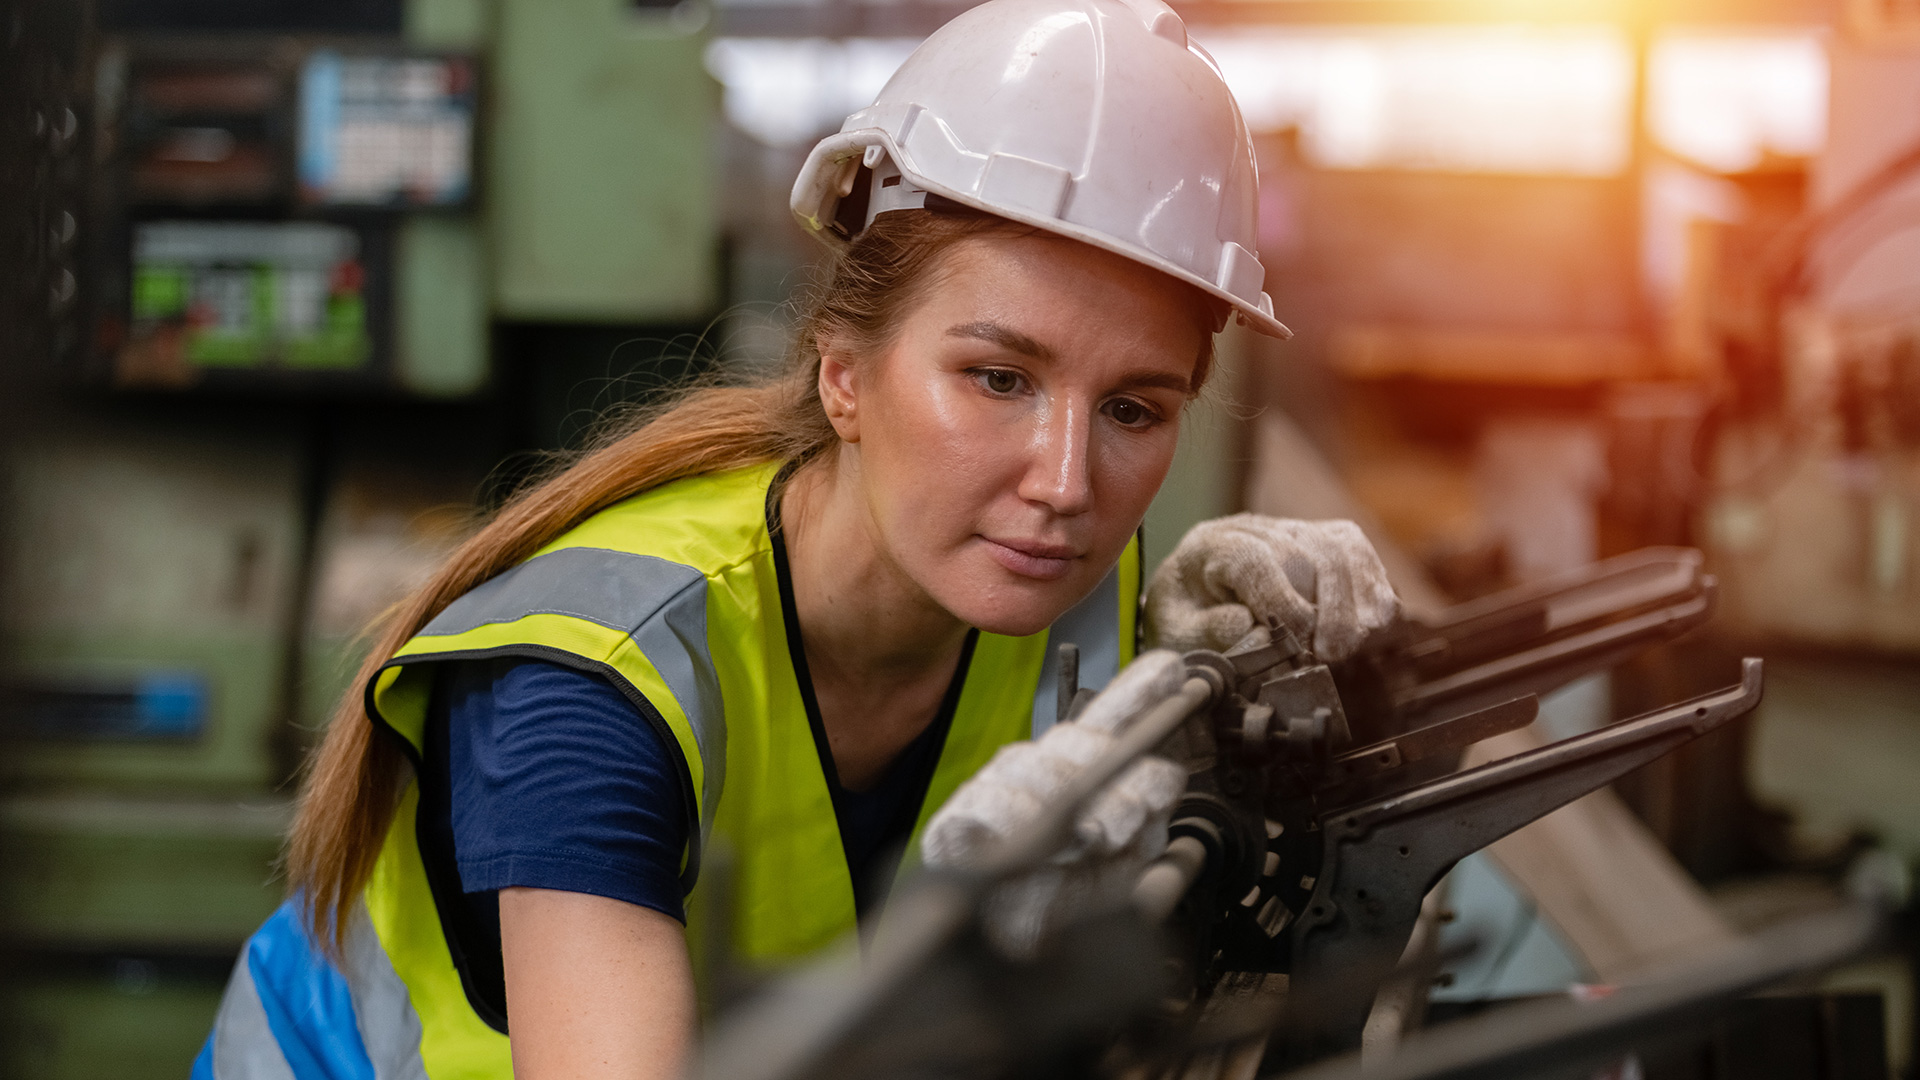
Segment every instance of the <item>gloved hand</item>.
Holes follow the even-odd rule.
[[[928,823],[921,841],[923,860],[929,868],[976,868],[1007,836],[1026,826],[1147,707],[1177,691],[1185,679],[1185,665],[1177,654],[1162,650],[1143,654],[1087,705],[1074,721],[1056,724],[1038,739],[1006,745],[952,796]],[[1030,957],[1047,932],[1078,915],[1127,896],[1145,866],[1165,850],[1170,813],[1186,787],[1186,769],[1162,758],[1144,757],[1122,772],[1084,806],[1069,846],[1040,868],[998,886],[987,900],[983,918],[989,938],[1011,957]]]
[[[1305,521],[1244,513],[1201,523],[1191,529],[1153,575],[1145,605],[1149,640],[1160,648],[1228,650],[1263,625],[1285,627],[1322,662],[1336,662],[1354,654],[1368,635],[1393,623],[1400,609],[1378,554],[1351,520]]]

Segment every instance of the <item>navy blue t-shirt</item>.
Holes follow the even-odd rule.
[[[515,885],[587,893],[646,906],[685,921],[679,872],[692,815],[677,755],[636,704],[604,677],[542,660],[507,657],[443,664],[430,706],[421,783],[420,844],[433,892],[470,1000],[486,1021],[505,1031],[505,996],[499,944],[498,890]],[[939,717],[897,757],[877,784],[863,793],[844,789],[828,759],[824,765],[861,914],[881,903],[940,754],[960,682],[958,672]],[[817,716],[810,715],[824,758],[826,751]]]
[[[509,886],[529,886],[602,895],[646,906],[684,920],[679,872],[688,833],[688,812],[677,757],[632,702],[606,678],[538,660],[504,658],[450,664],[439,687],[445,704],[454,853],[465,893],[493,892]]]

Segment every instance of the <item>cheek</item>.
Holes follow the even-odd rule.
[[[1105,439],[1096,437],[1089,461],[1095,508],[1091,542],[1103,565],[1117,558],[1137,530],[1169,470],[1178,444],[1178,420],[1164,424],[1144,436],[1115,432]]]
[[[982,509],[998,496],[1014,493],[1025,452],[1026,435],[1013,409],[984,400],[955,379],[934,376],[889,380],[869,418],[876,421],[862,439],[862,461],[874,487],[869,496],[890,532],[918,537],[921,545],[964,541],[977,527]]]
[[[1179,421],[1177,417],[1144,434],[1110,432],[1105,439],[1096,437],[1089,461],[1092,483],[1104,517],[1109,510],[1113,516],[1138,521],[1156,495],[1170,468],[1178,446]]]

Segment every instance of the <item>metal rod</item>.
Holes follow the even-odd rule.
[[[1509,654],[1468,669],[1416,685],[1395,697],[1395,707],[1415,711],[1490,686],[1501,685],[1557,666],[1578,662],[1636,642],[1642,638],[1669,634],[1702,621],[1711,613],[1712,601],[1709,596],[1700,596],[1527,650]]]
[[[1074,701],[1079,689],[1079,679],[1080,653],[1077,645],[1063,642],[1057,653],[1058,670],[1056,684],[1056,723],[1064,723],[1071,719]]]
[[[1191,714],[1209,704],[1215,689],[1207,680],[1196,677],[1187,679],[1178,692],[1137,715],[1106,751],[1078,774],[1026,829],[1010,837],[983,864],[980,875],[989,880],[999,880],[1031,868],[1055,852],[1068,837],[1084,804],[1129,766],[1173,734]]]
[[[1151,921],[1162,921],[1171,913],[1192,886],[1205,866],[1207,854],[1205,845],[1192,835],[1173,838],[1162,856],[1147,867],[1140,877],[1132,895],[1134,907]]]
[[[1761,699],[1763,663],[1750,657],[1742,661],[1742,680],[1740,684],[1508,758],[1452,775],[1408,791],[1399,792],[1335,816],[1335,827],[1349,834],[1388,820],[1404,818],[1495,789],[1513,786],[1613,754],[1628,754],[1635,751],[1665,753],[1656,743],[1668,738],[1677,746],[1752,710]],[[1570,793],[1563,803],[1615,778],[1609,775]],[[1516,817],[1514,827],[1532,820],[1536,815]]]

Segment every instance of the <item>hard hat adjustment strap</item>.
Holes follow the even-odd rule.
[[[867,213],[872,187],[873,171],[863,165],[855,173],[851,189],[836,205],[830,226],[834,232],[844,239],[850,240],[871,222]]]

